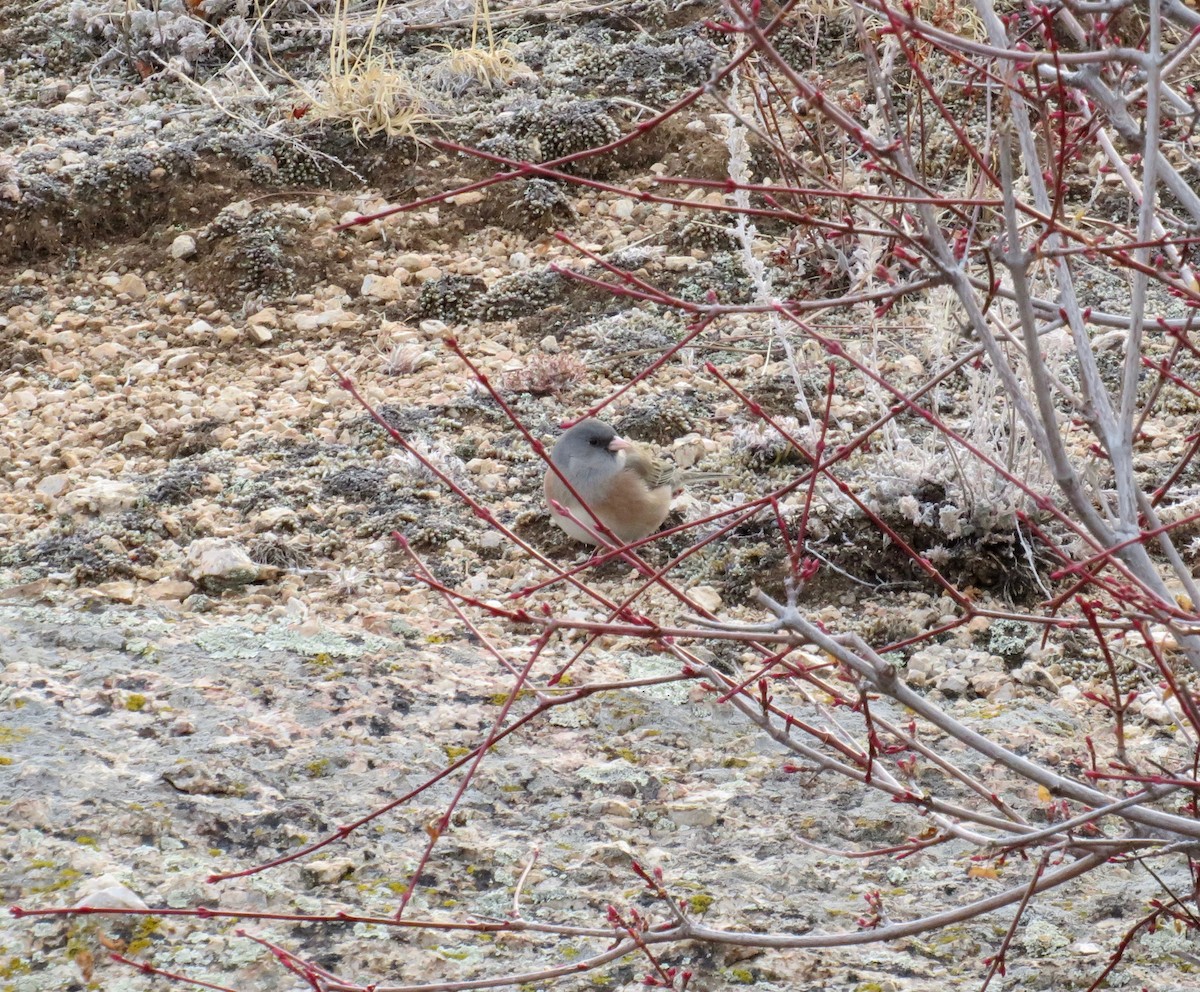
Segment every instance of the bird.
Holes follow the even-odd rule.
[[[609,541],[596,523],[597,519],[625,544],[636,542],[656,531],[667,517],[674,490],[688,480],[719,477],[714,473],[696,473],[685,476],[677,471],[675,465],[648,446],[619,436],[608,423],[589,417],[570,428],[555,442],[544,481],[544,492],[551,511],[551,520],[574,540],[594,546]],[[587,510],[563,483],[555,468],[567,479],[577,494],[587,505]],[[555,509],[555,503],[570,511],[574,520]]]

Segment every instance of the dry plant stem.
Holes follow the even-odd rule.
[[[909,13],[912,7],[895,8],[884,0],[854,0],[854,6],[879,15],[890,22],[904,26],[924,41],[938,46],[951,53],[967,53],[1022,69],[1056,63],[1072,65],[1104,64],[1116,62],[1127,62],[1139,67],[1144,64],[1145,54],[1138,49],[1128,48],[1111,48],[1102,52],[1070,52],[1052,53],[1016,49],[994,39],[990,46],[944,30]]]
[[[369,992],[468,992],[472,990],[531,985],[588,973],[637,951],[646,944],[674,942],[680,938],[669,933],[662,935],[640,934],[638,940],[626,939],[596,955],[576,960],[569,964],[548,968],[533,972],[510,974],[498,977],[468,981],[452,981],[402,985],[381,983],[369,986]],[[362,985],[333,982],[326,985],[322,992],[368,992]],[[605,936],[612,937],[614,932],[610,931]]]
[[[504,654],[471,619],[459,606],[455,597],[443,594],[443,599],[464,625],[493,658],[513,676],[520,678],[520,672]],[[414,564],[418,571],[414,578],[418,581],[425,582],[433,578],[424,563],[415,553],[404,536],[397,532],[393,532],[392,537]],[[529,686],[542,702],[547,700],[536,686]]]
[[[533,933],[564,937],[606,939],[612,936],[612,927],[580,927],[523,920],[482,920],[474,919],[464,922],[452,922],[441,920],[397,920],[392,916],[364,916],[341,911],[335,914],[296,914],[241,910],[223,910],[207,908],[181,909],[163,907],[140,910],[124,909],[74,908],[70,907],[37,909],[13,907],[10,913],[15,917],[130,916],[244,920],[273,922],[361,924],[389,928],[399,931],[428,931],[438,933]]]
[[[407,883],[395,915],[397,919],[401,918],[416,889],[417,883],[429,860],[438,841],[450,825],[453,813],[475,776],[487,752],[499,739],[509,714],[536,663],[540,658],[554,630],[548,629],[535,643],[526,664],[518,675],[483,744],[476,748],[472,762],[467,768],[458,787],[437,823],[428,828],[428,841]]]
[[[1079,828],[1092,826],[1100,819],[1118,813],[1122,810],[1139,804],[1157,801],[1178,790],[1178,786],[1157,786],[1142,791],[1132,796],[1092,809],[1066,820],[1057,822],[1046,828],[1022,835],[1014,839],[998,839],[990,843],[1000,853],[1007,853],[1049,840],[1061,843],[1064,836]],[[1143,845],[1159,847],[1166,847],[1165,842],[1159,839],[1122,836],[1118,838],[1106,837],[1097,842],[1107,845],[1116,844],[1129,847]],[[1077,846],[1083,843],[1079,838],[1072,838],[1070,843]]]
[[[1141,351],[1132,344],[1127,354],[1126,385],[1119,414],[1113,410],[1099,374],[1065,259],[1060,257],[1054,261],[1063,298],[1062,308],[1072,332],[1091,423],[1111,462],[1118,495],[1118,512],[1112,526],[1094,510],[1092,499],[1073,468],[1058,431],[1056,412],[1042,362],[1029,362],[1027,366],[1042,423],[1036,425],[1018,387],[1005,375],[1006,390],[1051,466],[1053,474],[1075,512],[1099,542],[1128,565],[1145,589],[1164,603],[1172,602],[1168,589],[1139,539],[1137,486],[1132,461],[1133,394],[1129,390],[1130,376],[1135,377]],[[1013,185],[1014,177],[1008,136],[1001,134],[998,146],[1002,174],[1007,244],[1001,258],[1010,272],[1029,356],[1040,354],[1027,273],[1034,256],[1021,249]],[[1009,77],[1010,107],[1029,182],[1039,209],[1046,211],[1049,204],[1025,107],[1014,79]],[[995,44],[1006,35],[988,0],[977,0],[976,5]],[[1183,647],[1191,665],[1200,672],[1200,640],[1184,635]],[[1144,192],[1140,237],[1144,239],[1148,229],[1147,212],[1154,198],[1152,185]],[[959,299],[971,310],[974,296],[960,285]],[[986,345],[991,333],[982,323],[975,328]],[[1131,329],[1140,348],[1140,322],[1135,318]],[[1047,247],[1057,246],[1057,235],[1051,231],[1046,236]],[[992,359],[999,370],[1002,357],[997,353]],[[1119,549],[1113,547],[1119,540],[1128,542]],[[1155,173],[1149,170],[1146,177],[1153,180]]]
[[[229,987],[192,978],[182,974],[155,967],[145,962],[138,961],[117,953],[113,953],[108,956],[112,961],[129,966],[145,974],[162,977],[170,981],[188,984],[200,988],[211,989],[217,992],[239,992]]]
[[[1016,933],[1017,928],[1026,908],[1036,891],[1037,882],[1043,875],[1051,857],[1051,851],[1044,851],[1039,859],[1026,890],[1019,904],[1009,927],[996,954],[987,962],[989,969],[980,988],[980,992],[985,992],[997,972],[1003,975],[1005,971],[1004,962],[1007,951]]]
[[[788,628],[847,665],[874,688],[983,756],[999,763],[1023,778],[1044,786],[1053,793],[1090,806],[1107,805],[1114,801],[1111,796],[1049,771],[1043,767],[1004,748],[956,720],[912,690],[899,679],[893,667],[881,658],[860,638],[852,634],[831,636],[806,620],[795,606],[781,604],[759,591],[755,598]],[[1200,821],[1135,806],[1119,812],[1123,818],[1178,838],[1200,838]]]
[[[828,732],[806,726],[790,714],[773,707],[763,707],[760,700],[747,693],[732,696],[730,703],[745,717],[784,748],[801,756],[822,771],[834,772],[859,784],[873,787],[900,802],[916,806],[926,811],[946,830],[976,846],[991,846],[996,840],[968,830],[955,820],[970,822],[1005,833],[1019,833],[1033,830],[1018,821],[998,817],[928,795],[919,796],[890,776],[869,775],[867,771],[867,760],[865,755],[851,751]],[[793,737],[790,731],[794,727],[805,730],[822,743],[841,750],[853,763],[842,762]],[[696,671],[718,685],[729,684],[725,676],[710,666],[699,666]],[[962,775],[942,758],[938,763],[956,777]],[[878,721],[889,734],[896,730],[890,723]]]
[[[965,905],[904,923],[898,923],[854,933],[790,935],[756,934],[719,930],[690,921],[684,934],[666,934],[676,939],[684,935],[689,939],[744,946],[768,948],[821,948],[856,946],[893,941],[944,928],[994,911],[1021,901],[1029,889],[1029,885],[1022,885]],[[1045,873],[1037,880],[1034,894],[1049,890],[1090,872],[1108,861],[1113,852],[1085,855],[1065,866]]]
[[[520,896],[529,875],[540,855],[540,848],[535,845],[514,889],[512,909],[510,913],[512,919],[518,920],[522,918],[520,910]]]
[[[1147,83],[1144,134],[1144,146],[1154,151],[1143,156],[1142,194],[1138,220],[1137,239],[1143,244],[1134,249],[1134,258],[1144,266],[1150,264],[1149,249],[1144,246],[1154,227],[1157,202],[1157,171],[1160,125],[1159,96],[1161,45],[1161,25],[1159,0],[1148,0],[1149,33],[1146,72]],[[1133,272],[1130,308],[1133,321],[1126,346],[1118,421],[1120,430],[1117,447],[1123,458],[1129,458],[1133,448],[1138,382],[1141,365],[1144,328],[1144,313],[1148,280],[1142,267]],[[1121,521],[1133,521],[1136,528],[1138,509],[1135,492],[1140,492],[1133,477],[1132,466],[1122,463],[1123,475],[1127,472],[1129,485],[1123,487],[1118,479]],[[1114,452],[1110,451],[1115,470],[1117,464]]]

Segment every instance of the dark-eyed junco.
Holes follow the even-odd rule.
[[[668,514],[674,488],[695,478],[716,477],[712,474],[696,474],[685,478],[672,463],[647,446],[619,436],[611,426],[597,419],[586,419],[567,430],[556,442],[550,459],[590,509],[590,514],[571,493],[552,469],[548,469],[544,481],[544,489],[553,522],[575,540],[592,545],[601,543],[597,535],[580,524],[593,525],[597,518],[623,542],[630,543],[644,538],[658,529]],[[572,519],[555,510],[554,502],[565,508],[577,519]]]

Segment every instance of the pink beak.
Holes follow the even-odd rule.
[[[617,436],[609,443],[608,448],[611,451],[617,451],[625,449],[629,449],[633,447],[633,443],[627,439]]]

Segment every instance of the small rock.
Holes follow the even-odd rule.
[[[36,491],[41,494],[51,498],[56,498],[64,492],[68,483],[67,477],[63,475],[51,475],[43,478],[36,486]]]
[[[191,543],[186,552],[189,576],[197,586],[211,592],[220,592],[227,589],[238,588],[258,581],[264,569],[252,560],[243,548],[232,540],[220,538],[201,538]]]
[[[10,394],[9,400],[15,408],[23,410],[35,410],[38,404],[38,400],[36,392],[31,389],[19,389]]]
[[[447,331],[448,325],[440,320],[430,318],[420,322],[418,326],[420,331],[424,334],[431,336],[441,336]]]
[[[99,516],[105,516],[131,509],[136,503],[139,496],[138,487],[132,483],[112,480],[96,479],[89,479],[86,484],[67,495],[63,501],[68,511],[90,513]]]
[[[560,352],[561,348],[559,343],[553,335],[547,335],[539,341],[539,348],[544,352],[551,354],[556,354]]]
[[[442,270],[436,266],[430,266],[417,270],[414,274],[415,279],[419,282],[424,283],[439,280],[442,276]]]
[[[125,371],[125,375],[129,378],[134,380],[148,377],[158,374],[160,367],[159,363],[151,359],[144,359],[126,366]]]
[[[156,601],[171,600],[181,601],[193,593],[196,587],[189,581],[163,578],[151,584],[145,591],[148,596]]]
[[[268,307],[258,311],[247,318],[247,323],[256,326],[263,326],[273,328],[279,328],[278,312],[272,307]]]
[[[264,345],[272,341],[273,337],[273,332],[267,326],[254,324],[248,324],[246,328],[246,335],[255,345]]]
[[[627,221],[632,219],[635,205],[633,200],[629,198],[620,198],[612,203],[609,208],[610,215],[620,220]]]
[[[382,276],[374,274],[367,274],[363,279],[360,291],[361,295],[373,299],[385,301],[393,301],[399,299],[403,292],[403,288],[398,280],[392,276]]]
[[[935,680],[935,687],[946,695],[961,695],[966,692],[968,685],[967,681],[963,674],[957,671],[950,671]]]
[[[229,778],[224,772],[212,773],[206,768],[193,761],[185,761],[180,765],[162,773],[162,779],[180,792],[195,795],[236,795],[242,792]]]
[[[447,198],[447,202],[460,206],[472,205],[483,201],[486,197],[485,191],[479,190],[471,190],[460,194]]]
[[[694,267],[699,263],[690,256],[667,256],[664,260],[663,264],[666,271],[677,272],[686,271]]]
[[[105,341],[92,348],[89,353],[92,358],[99,362],[108,362],[128,352],[128,348],[114,341]]]
[[[1048,689],[1058,694],[1058,684],[1046,670],[1035,664],[1028,662],[1013,671],[1012,676],[1018,683]]]
[[[123,580],[102,583],[94,587],[96,592],[113,601],[131,605],[136,597],[137,588],[135,583],[128,581]]]
[[[255,516],[252,521],[252,526],[256,532],[261,532],[274,530],[287,531],[295,531],[299,525],[299,517],[294,510],[286,506],[276,506],[264,510]]]
[[[191,235],[181,234],[174,239],[169,250],[171,256],[177,260],[182,260],[193,257],[196,253],[197,248],[195,239]]]
[[[335,884],[350,876],[354,871],[356,866],[350,858],[342,857],[308,862],[302,865],[300,870],[302,876],[309,885],[328,885]]]
[[[126,295],[133,299],[141,299],[145,297],[148,291],[145,283],[141,277],[134,273],[128,273],[121,277],[114,288],[116,293]]]
[[[716,823],[717,817],[714,810],[706,806],[687,804],[689,805],[676,805],[668,808],[668,816],[670,820],[680,826],[709,827]]]
[[[87,908],[111,910],[145,910],[150,907],[134,892],[111,876],[106,875],[94,882],[105,884],[88,892],[74,904],[74,908]]]
[[[722,605],[722,600],[720,595],[714,587],[707,585],[698,585],[688,589],[686,595],[700,607],[710,613],[714,614],[718,612]]]
[[[973,675],[970,679],[970,685],[974,692],[981,696],[990,698],[994,692],[1002,686],[1008,683],[1009,679],[1003,672],[986,671]]]
[[[39,105],[44,106],[49,106],[63,101],[70,90],[69,84],[66,80],[54,78],[45,80],[39,85],[36,98]]]
[[[400,256],[395,260],[397,265],[411,272],[415,272],[430,267],[433,262],[431,256],[412,253],[407,253]]]
[[[1148,720],[1161,726],[1176,722],[1176,716],[1167,705],[1158,699],[1151,698],[1144,703],[1141,709],[1141,715]]]
[[[70,90],[64,98],[64,102],[79,105],[86,105],[91,103],[94,98],[94,94],[90,84],[85,83],[77,86]]]
[[[186,368],[196,363],[199,357],[196,352],[188,351],[184,351],[171,356],[165,361],[165,366],[168,371],[178,371]]]

